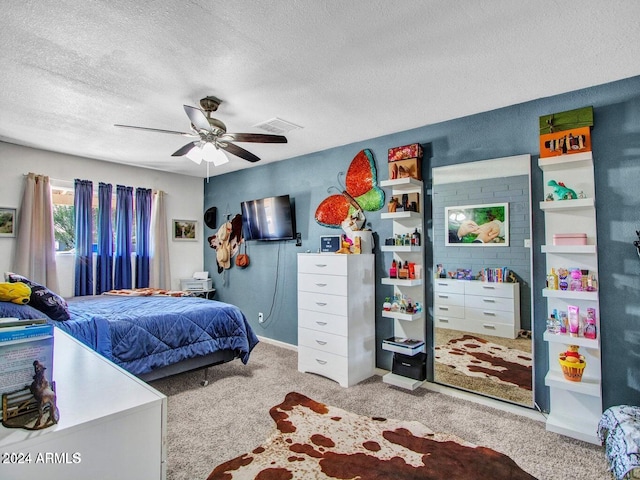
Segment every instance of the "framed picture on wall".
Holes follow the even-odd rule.
[[[0,237],[16,237],[16,231],[17,225],[16,214],[17,210],[14,208],[0,207]]]
[[[454,246],[509,246],[509,230],[508,203],[500,203],[496,204],[470,205],[445,207],[445,245]]]
[[[174,241],[197,241],[197,230],[198,222],[195,220],[186,220],[172,219],[172,233]]]

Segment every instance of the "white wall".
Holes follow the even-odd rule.
[[[53,179],[73,182],[75,178],[92,180],[96,191],[99,182],[111,183],[114,187],[118,184],[135,187],[149,188],[166,191],[167,228],[169,233],[170,265],[173,289],[179,289],[179,278],[190,278],[194,271],[208,270],[203,265],[203,214],[204,210],[203,179],[199,178],[122,165],[14,145],[0,142],[0,207],[18,208],[18,218],[24,183],[24,175],[31,172],[48,176]],[[61,254],[57,258],[57,269],[61,295],[68,297],[73,296],[73,256]],[[197,220],[199,236],[197,242],[174,242],[171,236],[171,219]],[[17,238],[0,238],[0,274],[12,269]]]

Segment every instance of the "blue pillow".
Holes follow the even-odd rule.
[[[31,287],[31,295],[29,305],[35,308],[49,317],[54,320],[69,320],[70,316],[67,303],[62,297],[56,294],[44,286],[32,281],[21,275],[9,272],[4,274],[7,281],[12,283],[23,282]]]
[[[47,317],[42,312],[29,305],[21,305],[10,302],[0,302],[0,318],[8,318],[31,319],[37,319]]]

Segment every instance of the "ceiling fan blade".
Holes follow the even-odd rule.
[[[202,130],[211,131],[211,126],[208,121],[207,117],[203,111],[197,108],[186,105],[183,105],[185,111],[191,122],[198,130]]]
[[[171,155],[172,156],[182,156],[187,154],[192,148],[196,147],[196,145],[200,142],[190,142],[183,146]]]
[[[218,143],[218,147],[230,153],[248,161],[252,162],[256,162],[260,160],[260,158],[248,151],[236,145],[229,143],[226,142],[222,143]]]
[[[220,136],[220,140],[231,141],[245,142],[268,143],[287,143],[286,137],[279,135],[266,134],[248,133],[226,133]]]
[[[179,135],[189,137],[197,137],[198,135],[194,133],[174,131],[168,130],[158,129],[145,127],[126,125],[118,124],[114,124],[115,127],[129,128],[134,129],[150,131],[162,133],[166,133]]]

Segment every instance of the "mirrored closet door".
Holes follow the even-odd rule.
[[[530,155],[517,156],[432,168],[433,252],[435,278],[433,283],[434,363],[434,382],[439,383],[529,407],[534,407],[533,383],[532,306],[532,270],[530,245],[531,231],[530,174]]]

